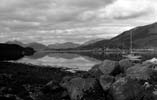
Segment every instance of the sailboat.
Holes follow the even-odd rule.
[[[132,46],[133,42],[133,38],[132,40],[133,35],[133,31],[136,30],[135,28],[134,30],[130,31],[130,43],[129,54],[125,55],[123,55],[123,57],[133,61],[140,61],[141,60],[141,56],[139,55],[135,55],[135,53],[133,51],[133,44]]]

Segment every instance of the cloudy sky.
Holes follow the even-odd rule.
[[[40,42],[46,44],[50,44],[58,42],[74,42],[81,43],[91,39],[100,38],[110,38],[119,34],[124,31],[134,27],[148,24],[153,23],[157,20],[157,0],[0,0],[0,42],[4,42],[10,40],[19,40],[25,42],[31,42],[35,41]]]

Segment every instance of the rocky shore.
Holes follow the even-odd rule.
[[[89,71],[83,72],[85,71],[80,71],[73,73],[66,71],[68,69],[59,68],[55,68],[42,66],[38,66],[22,64],[9,62],[0,62],[0,100],[4,99],[9,100],[157,100],[157,64],[150,61],[138,62],[133,62],[127,59],[122,59],[124,60],[117,61],[105,60],[100,64],[93,66]]]

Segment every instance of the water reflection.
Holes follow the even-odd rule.
[[[24,63],[28,63],[36,65],[43,65],[57,67],[62,67],[71,68],[77,70],[88,70],[93,66],[96,64],[100,63],[102,61],[100,60],[86,56],[84,54],[84,56],[79,54],[63,53],[49,53],[43,52],[39,52],[33,55],[34,56],[25,57],[19,60],[18,62]]]
[[[75,70],[88,70],[93,66],[96,64],[100,63],[104,60],[106,59],[118,61],[122,59],[123,59],[122,55],[118,53],[104,53],[106,54],[98,53],[93,53],[89,52],[83,53],[59,53],[43,52],[38,52],[33,55],[34,56],[25,57],[19,60],[18,62],[26,63],[30,63],[36,65],[46,65],[54,67],[62,67],[71,68]],[[143,60],[152,59],[150,58],[157,57],[157,55],[151,54],[143,54],[142,57]]]

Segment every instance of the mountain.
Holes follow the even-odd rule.
[[[6,44],[16,44],[23,47],[27,47],[25,46],[27,45],[19,41],[15,40],[13,41],[7,41]]]
[[[51,49],[66,49],[75,48],[81,45],[75,43],[69,42],[65,42],[67,43],[60,43],[52,44],[48,45],[48,48]]]
[[[34,42],[32,43],[27,44],[27,47],[30,47],[37,51],[48,49],[46,48],[48,47],[40,43]]]
[[[9,41],[5,43],[8,44],[16,44],[23,47],[30,47],[37,51],[46,49],[47,47],[44,45],[39,43],[33,42],[34,43],[25,44],[19,41],[15,40],[13,41]]]
[[[104,38],[98,38],[96,39],[90,40],[82,44],[82,46],[84,46],[92,44],[102,40],[104,40]]]
[[[113,38],[109,41],[111,41],[110,44],[119,46],[119,47],[128,48],[130,47],[130,38],[131,40],[130,35],[132,31],[132,38],[133,44],[132,42],[133,48],[152,48],[157,47],[157,23],[153,23],[153,24],[142,26],[134,28],[130,30],[124,32],[116,37]]]
[[[103,46],[111,40],[109,40],[105,39],[100,41],[87,45],[82,45],[76,49],[85,49],[86,51],[86,49],[90,50],[88,49],[100,48],[105,47]]]
[[[126,31],[115,37],[110,39],[111,40],[102,40],[95,43],[84,46],[79,47],[79,49],[85,49],[100,48],[104,47],[115,48],[129,48],[130,46],[130,35],[132,31],[133,48],[157,48],[157,23],[153,23],[153,24],[137,27],[130,30]]]

